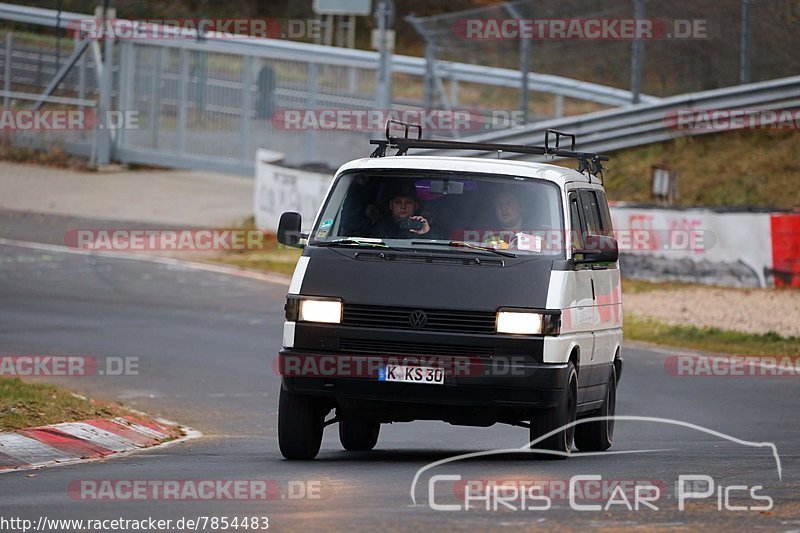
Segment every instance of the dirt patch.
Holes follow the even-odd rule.
[[[641,291],[625,291],[626,280],[623,285],[623,304],[625,313],[657,320],[666,324],[716,328],[758,334],[773,332],[785,337],[800,337],[800,290],[736,289],[709,287],[674,287]]]

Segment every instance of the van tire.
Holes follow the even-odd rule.
[[[575,436],[575,445],[581,451],[605,451],[612,445],[614,429],[614,419],[595,421],[580,424],[576,427]],[[606,397],[602,406],[595,416],[614,416],[616,403],[616,371],[612,365],[611,373],[607,386]]]
[[[342,419],[339,423],[339,435],[340,441],[345,450],[352,451],[369,451],[374,448],[378,440],[380,429],[380,423],[378,422],[353,417]]]
[[[309,460],[315,458],[320,449],[323,431],[324,415],[311,397],[294,394],[287,392],[281,387],[279,401],[278,426],[278,439],[280,451],[284,458],[292,460]]]
[[[577,412],[577,374],[574,364],[570,361],[568,365],[567,377],[559,403],[550,409],[534,410],[530,425],[530,441],[532,442],[541,436],[563,426],[575,421]],[[540,453],[532,452],[534,458],[539,459],[557,460],[564,459],[570,455],[576,427],[572,426],[559,432],[532,446],[536,449],[550,450],[557,453]]]

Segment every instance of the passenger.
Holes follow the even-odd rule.
[[[370,202],[370,196],[371,190],[368,186],[369,179],[364,176],[358,176],[351,185],[343,205],[341,229],[340,235],[350,237],[370,237],[373,227],[380,217],[380,212],[378,208]]]
[[[411,183],[404,183],[392,189],[389,201],[390,218],[385,218],[379,221],[373,228],[372,237],[394,239],[408,239],[417,236],[428,234],[431,229],[427,219],[420,215],[416,215],[419,205],[415,186]],[[420,229],[410,229],[408,225],[409,221],[415,221],[422,224]]]

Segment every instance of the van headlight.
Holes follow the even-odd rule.
[[[560,331],[560,313],[542,313],[523,310],[515,310],[509,309],[497,311],[496,328],[497,333],[517,334],[528,335],[558,335]]]
[[[287,321],[313,322],[322,323],[331,323],[336,324],[341,323],[342,315],[342,304],[340,300],[333,299],[317,298],[294,297],[287,300],[286,309],[286,317]]]

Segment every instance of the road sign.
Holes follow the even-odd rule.
[[[312,6],[313,12],[320,15],[353,15],[368,16],[372,11],[372,0],[314,0]]]

